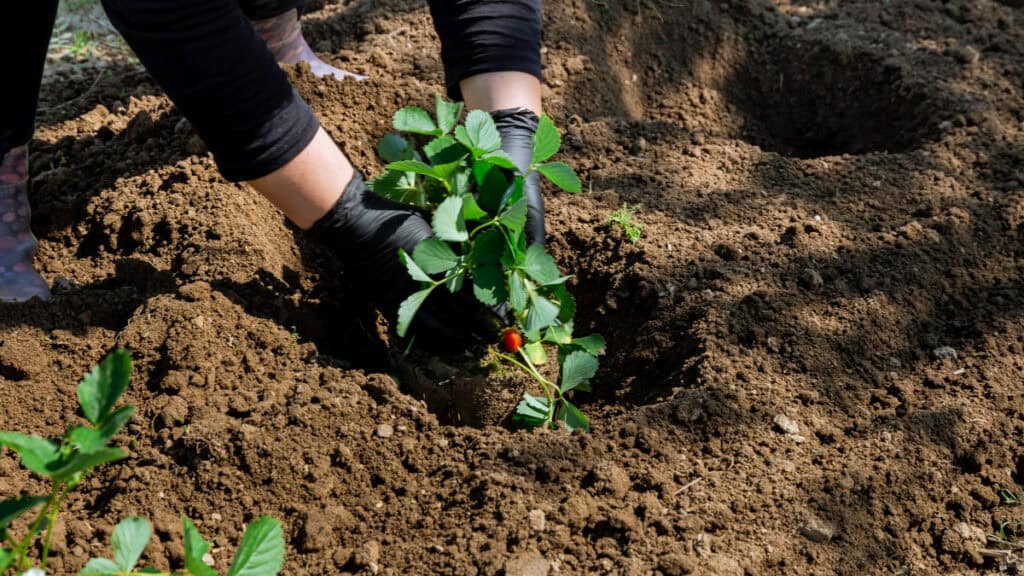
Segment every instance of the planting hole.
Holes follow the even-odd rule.
[[[841,49],[819,43],[789,40],[769,48],[752,51],[746,65],[737,75],[736,90],[729,97],[743,118],[744,132],[742,138],[765,149],[787,156],[810,158],[847,154],[857,155],[873,152],[901,152],[919,147],[931,134],[935,134],[933,108],[920,89],[905,83],[900,65],[883,61],[873,54]]]

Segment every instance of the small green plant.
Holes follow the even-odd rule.
[[[1012,506],[1024,505],[1024,487],[1018,492],[1016,493],[1010,490],[1004,489],[999,489],[998,493],[1003,505]]]
[[[524,230],[527,218],[527,202],[523,191],[525,176],[534,170],[565,191],[580,193],[582,184],[572,169],[562,162],[548,162],[561,147],[561,137],[550,117],[542,116],[534,137],[532,163],[524,175],[501,148],[501,137],[489,113],[478,110],[470,111],[461,125],[462,106],[436,97],[436,117],[417,107],[404,107],[394,115],[394,129],[430,138],[420,149],[401,136],[394,134],[383,137],[377,150],[388,163],[386,172],[371,182],[372,189],[380,195],[430,211],[434,236],[417,245],[411,255],[401,250],[399,256],[412,277],[422,288],[408,297],[399,307],[397,333],[404,337],[415,314],[434,290],[443,287],[454,293],[468,287],[480,302],[493,309],[505,307],[512,312],[514,328],[526,338],[501,338],[520,343],[499,353],[499,357],[529,374],[540,386],[545,396],[524,395],[516,410],[515,419],[527,427],[556,427],[559,422],[568,429],[590,429],[586,416],[567,398],[570,390],[588,391],[606,342],[598,334],[580,338],[573,336],[574,301],[565,286],[570,277],[564,275],[542,244],[527,245]],[[546,346],[556,348],[561,375],[557,384],[544,377],[536,366],[547,363]]]
[[[210,545],[202,538],[194,524],[187,517],[183,517],[185,564],[185,571],[164,572],[154,569],[143,569],[135,571],[136,565],[150,539],[151,527],[148,521],[140,517],[130,517],[120,522],[113,532],[111,543],[114,559],[92,558],[80,572],[78,576],[91,575],[122,576],[133,574],[153,574],[167,576],[217,576],[216,572],[204,560]],[[283,563],[285,546],[281,524],[272,517],[262,517],[249,525],[244,534],[233,562],[227,572],[228,576],[277,576]]]
[[[1004,521],[999,522],[998,530],[992,538],[1002,544],[1019,544],[1024,536],[1024,521]]]
[[[0,575],[9,569],[19,573],[32,567],[28,557],[31,542],[44,531],[40,565],[44,571],[48,560],[52,530],[61,505],[70,491],[80,484],[87,473],[97,466],[122,459],[127,455],[122,449],[110,446],[110,442],[134,413],[132,406],[113,407],[127,387],[132,370],[130,355],[122,349],[109,355],[82,380],[77,389],[80,406],[89,424],[71,426],[57,442],[37,436],[13,432],[0,432],[0,445],[18,454],[24,467],[50,481],[51,489],[48,495],[33,496],[23,495],[0,502],[0,537],[6,546],[0,548]],[[10,523],[36,508],[41,508],[29,525],[27,533],[17,540],[9,532]]]
[[[72,33],[72,43],[69,50],[72,55],[77,58],[84,58],[91,55],[95,48],[95,43],[92,33],[84,30],[74,30]]]
[[[633,219],[633,215],[639,210],[639,206],[634,206],[630,207],[627,203],[623,203],[622,207],[611,214],[605,223],[610,226],[615,225],[619,226],[631,243],[636,243],[640,239],[643,233],[643,228],[641,224]]]
[[[77,387],[79,404],[88,424],[71,426],[58,441],[16,432],[0,432],[0,445],[18,454],[24,467],[49,480],[51,488],[48,495],[22,495],[0,501],[0,574],[44,574],[47,566],[53,527],[65,498],[97,466],[123,459],[127,453],[109,444],[135,412],[132,406],[115,407],[130,382],[132,367],[130,353],[119,349],[110,354],[86,375]],[[113,534],[112,545],[115,560],[92,559],[79,574],[105,574],[113,576],[132,574],[190,574],[194,576],[214,576],[215,572],[201,560],[209,548],[188,519],[184,519],[185,529],[186,572],[169,573],[148,569],[132,572],[150,536],[150,524],[142,518],[129,518],[118,524]],[[284,543],[280,524],[272,518],[261,518],[248,527],[228,576],[275,576],[283,563]],[[23,516],[29,517],[26,533],[19,538],[12,535],[12,525]],[[42,549],[36,567],[29,557],[33,541],[42,536]],[[34,517],[26,516],[36,508],[40,508]]]

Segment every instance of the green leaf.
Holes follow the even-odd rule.
[[[463,196],[471,195],[472,190],[471,185],[472,177],[470,169],[463,163],[459,163],[459,169],[449,176],[448,180],[452,194]]]
[[[445,242],[437,238],[429,238],[420,242],[414,249],[412,259],[426,274],[436,274],[448,271],[457,266],[460,259]],[[426,281],[431,281],[428,277]]]
[[[498,211],[501,205],[501,201],[509,187],[509,183],[507,179],[500,169],[493,168],[484,173],[483,177],[478,183],[478,199],[480,206],[492,213]],[[478,166],[489,166],[484,163],[476,163],[473,170],[476,171]]]
[[[463,196],[463,216],[465,220],[482,220],[487,218],[490,215],[480,207],[475,199],[472,195]]]
[[[527,200],[523,198],[505,210],[499,217],[499,221],[510,230],[517,231],[521,231],[525,225],[527,217]]]
[[[521,423],[530,428],[534,428],[542,425],[546,422],[550,409],[549,400],[545,397],[540,397],[534,396],[524,393],[522,399],[517,406],[513,420]]]
[[[560,309],[558,319],[563,323],[571,322],[574,317],[576,309],[575,300],[568,291],[564,284],[558,284],[549,286],[552,295],[559,301]]]
[[[114,561],[106,558],[93,558],[84,566],[78,574],[81,575],[103,575],[116,574],[122,571]]]
[[[535,290],[530,290],[528,287],[528,292],[531,304],[526,317],[524,329],[529,334],[535,333],[551,325],[557,319],[559,308],[555,303],[540,294]]]
[[[412,158],[412,152],[407,141],[397,134],[388,134],[381,139],[378,145],[378,154],[387,162],[396,162],[402,160],[408,160]]]
[[[51,478],[56,481],[66,480],[79,473],[83,472],[100,465],[123,459],[128,455],[121,448],[104,448],[88,453],[76,452],[66,458],[62,458],[50,473]]]
[[[406,172],[411,172],[435,178],[439,177],[435,173],[434,169],[429,165],[423,162],[416,160],[400,160],[400,161],[389,163],[385,169]]]
[[[437,136],[442,133],[435,124],[428,113],[422,109],[417,107],[405,107],[396,112],[393,119],[393,125],[396,130],[426,135]]]
[[[4,572],[9,566],[14,559],[13,550],[5,548],[0,548],[0,574],[3,574]]]
[[[209,546],[199,533],[194,524],[187,517],[183,517],[184,533],[184,541],[185,567],[191,576],[216,576],[216,572],[203,561],[203,558],[209,550]]]
[[[477,235],[471,250],[470,258],[474,265],[479,266],[498,263],[505,249],[505,240],[500,230],[494,228],[490,228]]]
[[[79,451],[83,453],[90,453],[105,448],[107,444],[107,440],[102,434],[100,430],[91,427],[83,426],[75,426],[68,431],[67,438],[70,442]]]
[[[432,227],[435,234],[440,239],[453,242],[463,242],[469,238],[462,212],[463,201],[462,197],[447,197],[437,208],[432,218]]]
[[[545,114],[541,116],[536,132],[534,136],[532,160],[532,164],[538,164],[547,160],[556,153],[557,153],[561,145],[561,137],[554,123],[549,116]]]
[[[480,157],[481,160],[498,167],[512,171],[518,171],[519,169],[508,154],[501,149],[487,153]]]
[[[414,293],[405,299],[401,304],[398,311],[398,315],[397,332],[399,336],[404,337],[416,313],[426,299],[434,288],[432,286]]]
[[[525,179],[521,176],[516,176],[503,194],[501,201],[499,204],[499,211],[503,210],[507,207],[516,203],[525,197],[524,191]]]
[[[578,338],[572,340],[572,344],[581,348],[589,354],[596,356],[601,354],[605,351],[606,345],[606,341],[602,336],[595,334],[584,337]]]
[[[234,560],[228,572],[228,576],[276,576],[284,563],[285,545],[281,524],[274,518],[267,516],[259,519],[251,524],[246,531],[240,544]]]
[[[109,442],[123,427],[131,418],[135,411],[134,406],[122,406],[111,413],[103,424],[99,430],[101,436],[105,442]]]
[[[380,176],[370,181],[368,185],[372,191],[381,196],[403,203],[409,203],[424,207],[421,197],[420,189],[416,185],[416,176],[407,172],[389,170]]]
[[[5,500],[0,503],[0,534],[15,520],[28,511],[48,501],[49,497],[41,497],[21,496],[19,497]]]
[[[585,431],[589,431],[589,422],[586,416],[575,406],[571,403],[563,399],[562,405],[557,418],[558,421],[563,423],[568,431],[580,429]]]
[[[459,292],[462,288],[464,284],[465,274],[465,269],[460,269],[444,279],[444,285],[450,292],[455,293]]]
[[[398,247],[398,258],[404,266],[412,279],[418,282],[434,282],[417,264],[415,258],[410,257],[409,253]],[[418,244],[416,248],[420,248]]]
[[[558,187],[570,193],[579,193],[582,189],[582,184],[580,180],[573,170],[567,164],[560,162],[537,165],[536,170]]]
[[[455,162],[444,164],[436,164],[433,168],[435,177],[441,180],[446,181],[464,164],[460,161],[455,161]]]
[[[453,163],[457,163],[465,159],[469,156],[470,152],[465,146],[457,142],[449,136],[442,136],[431,141],[422,148],[424,152],[430,160],[431,164],[437,165]]]
[[[571,321],[563,324],[550,326],[545,335],[544,340],[550,342],[557,344],[568,344],[572,342],[572,334],[573,324]]]
[[[509,301],[515,311],[521,313],[526,309],[527,303],[527,295],[524,282],[520,274],[514,270],[508,271],[509,285]]]
[[[439,93],[435,97],[435,107],[437,119],[437,124],[443,134],[448,134],[453,130],[457,123],[462,111],[463,105],[461,102],[457,103],[447,102]]]
[[[469,149],[475,158],[484,153],[474,147],[466,129],[464,125],[459,125],[454,130],[454,135],[457,141],[461,143]]]
[[[559,384],[560,389],[564,393],[586,384],[594,375],[598,368],[598,362],[595,357],[584,351],[576,351],[569,354],[562,363],[561,376]]]
[[[539,244],[533,244],[527,249],[522,268],[530,277],[541,285],[560,283],[564,282],[566,278],[562,276],[561,272],[554,260],[546,251],[543,245]]]
[[[542,366],[547,363],[547,355],[543,345],[541,342],[536,341],[534,342],[530,342],[523,346],[523,350],[527,356],[534,365]]]
[[[92,424],[97,425],[105,421],[114,405],[126,389],[130,380],[132,371],[132,363],[130,354],[122,349],[118,349],[106,356],[90,373],[85,376],[78,386],[77,393],[84,415]]]
[[[496,306],[506,300],[508,295],[505,284],[503,271],[499,266],[493,265],[486,265],[475,268],[472,273],[472,281],[474,294],[479,301],[488,306]]]
[[[151,533],[150,523],[146,519],[139,517],[129,517],[118,523],[113,533],[111,542],[115,560],[121,572],[131,572],[137,563],[149,540]]]
[[[5,446],[19,454],[23,466],[31,471],[44,476],[51,476],[50,467],[56,464],[60,457],[59,445],[35,435],[29,436],[14,432],[0,432],[0,445]]]
[[[459,138],[460,134],[468,141],[463,143],[473,151],[475,158],[500,148],[501,142],[499,133],[490,114],[481,110],[473,110],[468,114],[464,124],[464,131],[456,130],[456,137]]]

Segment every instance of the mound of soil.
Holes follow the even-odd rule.
[[[0,307],[0,428],[54,434],[75,418],[74,384],[114,345],[131,349],[138,369],[126,400],[139,408],[123,439],[132,456],[85,483],[55,535],[55,573],[71,573],[105,550],[113,525],[125,515],[148,515],[156,529],[146,560],[159,567],[182,565],[179,517],[186,513],[214,543],[213,559],[223,569],[248,521],[267,513],[284,521],[289,545],[287,574],[976,574],[1008,566],[986,539],[1003,521],[1024,522],[1024,508],[1002,505],[999,489],[1021,492],[1024,481],[1024,13],[1018,2],[982,0],[896,2],[773,0],[591,2],[570,0],[545,3],[545,103],[565,135],[564,159],[579,169],[588,191],[578,197],[549,193],[551,250],[575,279],[580,332],[602,332],[610,347],[584,408],[594,424],[590,435],[452,426],[391,376],[373,316],[346,295],[341,271],[250,189],[223,181],[187,123],[136,64],[104,62],[58,69],[45,82],[32,160],[34,227],[42,241],[39,262],[56,295],[52,302]],[[371,80],[339,83],[294,70],[294,81],[354,163],[368,175],[381,169],[373,149],[400,105],[429,105],[443,78],[426,6],[411,0],[316,3],[304,22],[310,42],[326,58]],[[0,457],[1,496],[41,488],[7,453]],[[626,202],[645,232],[635,245],[605,220]]]

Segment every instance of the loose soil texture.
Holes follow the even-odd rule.
[[[39,266],[54,288],[54,301],[0,307],[0,428],[54,434],[76,419],[74,385],[114,345],[131,350],[138,370],[126,398],[139,411],[122,436],[132,455],[85,483],[56,532],[54,574],[74,573],[93,555],[107,554],[110,531],[120,518],[137,513],[152,518],[156,534],[144,560],[162,568],[183,563],[179,516],[187,514],[212,541],[216,567],[224,569],[248,521],[267,513],[284,521],[289,547],[285,574],[333,574],[979,574],[1020,569],[1020,552],[986,539],[1005,521],[1024,523],[1024,507],[1003,504],[999,489],[1021,493],[1024,476],[1024,8],[1011,0],[739,0],[678,2],[558,0],[545,3],[545,106],[565,132],[563,157],[584,177],[584,195],[547,194],[551,251],[575,279],[580,333],[600,332],[610,343],[591,396],[580,399],[594,426],[590,435],[456,426],[437,416],[392,377],[372,316],[346,294],[341,271],[255,193],[221,179],[200,141],[151,79],[131,61],[85,61],[54,68],[45,81],[32,155],[34,227],[41,239]],[[429,105],[443,83],[438,47],[424,3],[408,0],[317,2],[304,21],[310,43],[331,62],[371,78],[362,83],[319,80],[299,68],[294,81],[356,165],[370,175],[382,169],[373,149],[401,105]],[[41,488],[9,452],[0,456],[0,497]],[[644,236],[634,244],[605,220],[624,203],[635,205]]]

